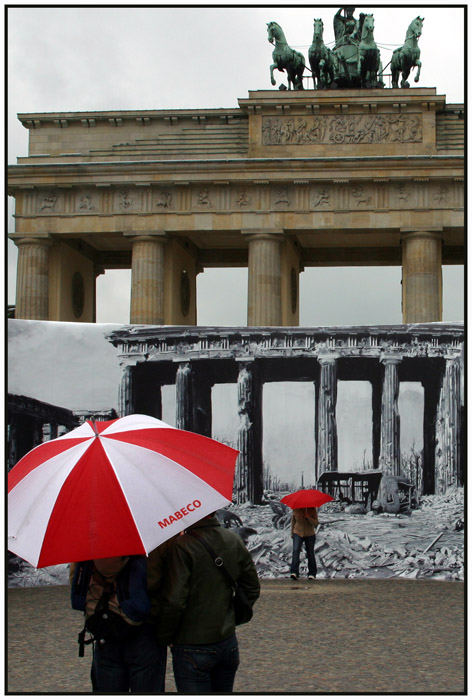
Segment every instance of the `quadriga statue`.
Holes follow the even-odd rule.
[[[310,68],[307,68],[303,54],[288,45],[283,30],[277,22],[272,21],[267,24],[268,40],[275,46],[272,56],[273,63],[270,67],[271,84],[275,86],[274,69],[287,72],[288,80],[288,90],[303,90],[303,76],[305,67],[312,73],[313,89],[376,88],[384,88],[382,76],[383,72],[380,53],[374,38],[374,14],[360,13],[358,20],[355,16],[355,6],[345,6],[338,9],[333,19],[335,46],[331,49],[326,46],[323,39],[323,20],[314,18],[312,43],[308,52]],[[418,40],[422,32],[423,18],[418,16],[409,24],[404,45],[394,51],[391,62],[392,87],[397,88],[400,72],[402,77],[400,88],[409,88],[407,79],[412,68],[417,67],[415,82],[419,80],[421,66]],[[281,85],[279,89],[286,89],[286,85]]]

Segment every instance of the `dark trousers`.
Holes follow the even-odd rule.
[[[306,537],[302,537],[296,534],[292,535],[293,540],[292,561],[290,571],[298,576],[299,574],[300,553],[304,542],[308,563],[308,575],[316,576],[317,568],[314,551],[315,543],[315,535],[311,535]]]
[[[237,639],[235,634],[221,642],[205,645],[173,645],[172,648],[174,676],[178,693],[232,692],[235,676],[239,663],[239,655]]]
[[[154,628],[148,624],[142,624],[128,639],[119,642],[109,641],[102,645],[97,642],[93,643],[92,679],[93,691],[109,693],[129,692],[134,693],[159,693],[164,692],[167,648],[157,645]]]

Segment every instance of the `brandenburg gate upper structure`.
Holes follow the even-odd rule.
[[[403,323],[442,321],[442,264],[463,264],[464,246],[463,193],[463,105],[450,104],[432,88],[360,88],[250,91],[237,108],[40,113],[18,115],[29,134],[29,153],[9,168],[9,193],[16,198],[15,233],[10,235],[19,248],[16,308],[16,318],[94,322],[96,276],[109,268],[132,268],[130,324],[196,325],[196,276],[207,267],[248,266],[248,326],[296,326],[299,322],[299,274],[306,266],[401,265]]]

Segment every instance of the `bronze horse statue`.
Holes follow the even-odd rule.
[[[377,75],[382,72],[380,57],[380,52],[375,42],[373,34],[374,32],[374,18],[372,14],[366,14],[363,21],[361,37],[358,49],[358,64],[357,69],[361,87],[376,86],[378,82]]]
[[[418,46],[418,40],[422,33],[423,21],[425,19],[418,16],[412,21],[408,27],[404,45],[393,52],[391,63],[392,83],[392,88],[398,88],[398,82],[400,71],[402,75],[400,88],[409,88],[410,86],[407,79],[412,68],[417,65],[417,72],[414,81],[418,83],[421,69],[420,54],[420,50]]]
[[[303,90],[303,74],[305,67],[305,60],[303,55],[289,46],[287,42],[283,31],[278,23],[272,21],[267,24],[268,37],[268,41],[276,46],[272,54],[273,63],[270,67],[271,84],[275,85],[276,81],[273,75],[275,67],[280,71],[286,70],[288,79],[288,89]]]
[[[314,28],[312,44],[309,49],[308,54],[313,80],[314,89],[326,88],[330,86],[334,79],[334,58],[332,53],[328,47],[324,44],[323,37],[323,23],[322,19],[314,19]]]

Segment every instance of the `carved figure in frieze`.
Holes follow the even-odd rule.
[[[238,195],[237,202],[240,207],[248,206],[250,204],[250,200],[249,198],[246,190],[241,190]]]
[[[79,197],[78,208],[82,211],[90,211],[94,209],[92,198],[89,194],[84,194]]]
[[[275,86],[276,82],[273,73],[275,68],[282,72],[286,70],[288,79],[288,89],[303,90],[303,74],[305,67],[305,60],[303,55],[289,46],[286,40],[283,30],[277,22],[272,21],[267,24],[268,37],[268,41],[276,46],[272,54],[273,63],[270,67],[270,72],[271,84]]]
[[[366,194],[364,190],[364,185],[358,184],[352,188],[351,193],[353,198],[355,199],[358,206],[362,204],[367,205],[371,203],[372,199],[371,195]]]
[[[448,188],[444,185],[440,185],[436,190],[434,194],[433,195],[433,201],[438,204],[446,204],[448,200]]]
[[[210,204],[209,192],[208,188],[203,188],[198,192],[197,196],[197,200],[199,205],[204,206],[209,206]]]
[[[325,188],[321,188],[315,192],[313,203],[313,208],[324,206],[328,206],[330,202],[330,198],[328,190]]]
[[[408,142],[417,142],[422,140],[422,131],[420,117],[416,116],[391,115],[387,120],[388,124],[387,128],[389,133],[389,140],[393,142],[399,142],[403,143]]]
[[[119,203],[120,207],[124,209],[128,209],[132,206],[133,202],[128,192],[129,191],[121,191],[119,194]]]
[[[326,88],[330,86],[334,78],[334,58],[330,49],[324,44],[323,37],[323,29],[324,27],[322,19],[314,19],[314,30],[312,44],[309,49],[308,54],[312,75],[314,89]]]
[[[47,210],[54,210],[57,202],[57,195],[53,193],[48,193],[43,196],[40,206],[40,211]]]
[[[420,51],[417,40],[421,37],[424,18],[417,16],[410,24],[407,30],[404,45],[393,52],[391,62],[392,84],[392,88],[398,88],[398,82],[401,72],[402,78],[400,85],[402,89],[411,87],[407,80],[412,68],[417,67],[417,71],[413,82],[418,82],[421,70]]]
[[[172,192],[161,190],[163,191],[158,192],[156,200],[156,206],[163,208],[168,208],[172,206]]]
[[[410,197],[410,193],[407,191],[405,183],[399,183],[397,187],[397,198],[401,201],[406,203]]]
[[[288,188],[286,187],[276,187],[274,193],[274,203],[277,205],[289,205]]]

